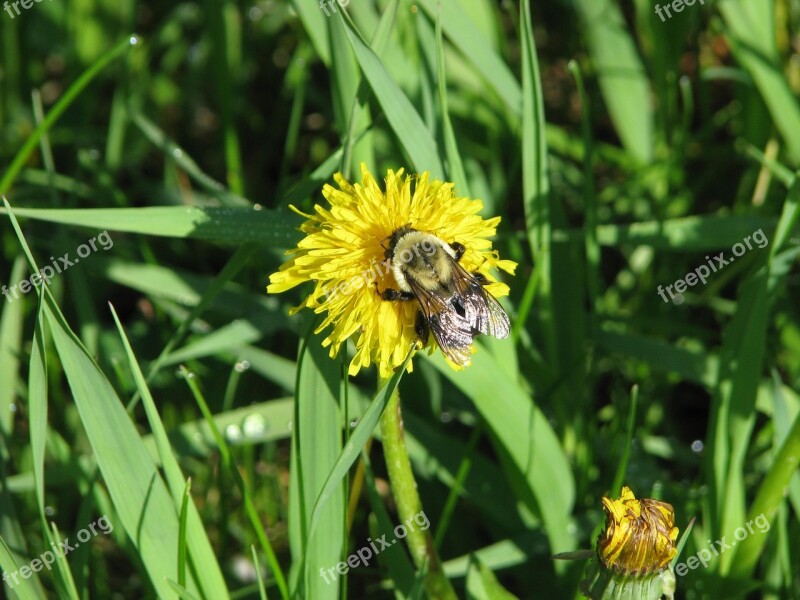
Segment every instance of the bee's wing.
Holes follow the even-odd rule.
[[[494,297],[484,289],[480,282],[459,264],[454,261],[455,279],[457,294],[461,297],[465,308],[465,318],[472,326],[475,331],[497,338],[503,339],[508,337],[510,329],[510,321],[504,309]]]
[[[408,278],[408,282],[417,299],[426,322],[442,352],[452,361],[461,366],[466,366],[471,360],[470,348],[474,337],[473,330],[469,321],[455,311],[448,297],[434,291],[430,291],[417,284],[412,278]]]

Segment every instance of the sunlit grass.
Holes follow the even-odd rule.
[[[3,195],[0,315],[0,568],[18,579],[5,582],[5,596],[24,598],[421,598],[429,570],[414,563],[402,541],[330,583],[320,574],[402,524],[387,476],[379,418],[396,385],[400,393],[408,454],[444,573],[460,598],[576,598],[586,561],[554,561],[551,556],[593,547],[603,517],[600,497],[617,495],[621,486],[673,505],[681,535],[695,518],[677,561],[686,561],[723,538],[739,542],[678,578],[678,598],[791,598],[800,594],[800,396],[800,315],[798,311],[798,182],[800,0],[742,0],[696,3],[663,22],[646,1],[566,0],[545,5],[481,0],[355,0],[327,16],[315,1],[177,4],[98,1],[80,4],[40,3],[12,19],[0,12],[0,191]],[[373,173],[403,167],[453,181],[459,193],[483,200],[485,216],[503,217],[494,247],[519,265],[504,305],[513,319],[511,340],[480,339],[472,366],[457,373],[440,356],[417,354],[411,374],[400,368],[384,387],[373,370],[347,379],[348,355],[330,359],[311,313],[289,316],[304,290],[277,297],[264,294],[268,278],[298,241],[300,219],[287,205],[309,212],[336,170],[350,177],[364,161]],[[767,239],[669,302],[657,292],[760,230]],[[113,250],[91,254],[41,286],[21,292],[21,281],[106,229],[114,239]],[[43,570],[19,576],[34,558],[104,514],[116,525]],[[770,526],[739,540],[735,533],[762,514]]]

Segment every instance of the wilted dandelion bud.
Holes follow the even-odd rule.
[[[637,500],[629,487],[623,487],[620,499],[602,498],[603,508],[606,515],[606,527],[597,540],[596,557],[590,565],[581,591],[594,600],[620,600],[624,599],[657,600],[663,596],[671,600],[675,589],[675,577],[670,564],[677,554],[676,543],[678,528],[674,526],[674,509],[670,504],[652,499]]]

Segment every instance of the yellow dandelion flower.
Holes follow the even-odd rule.
[[[334,176],[338,189],[326,184],[321,191],[331,207],[315,206],[313,215],[300,214],[307,219],[300,228],[306,236],[288,253],[292,256],[270,279],[267,293],[280,293],[308,281],[314,281],[314,289],[292,313],[306,307],[325,315],[316,332],[332,327],[323,342],[334,358],[348,338],[355,335],[356,354],[349,366],[349,375],[356,375],[360,369],[376,363],[381,377],[389,377],[395,367],[399,366],[418,337],[415,327],[418,307],[417,302],[400,302],[383,300],[378,290],[396,289],[398,285],[386,254],[386,242],[392,233],[405,226],[434,235],[447,244],[461,243],[465,249],[458,263],[471,273],[480,273],[485,279],[485,290],[494,297],[507,295],[509,287],[493,278],[492,269],[499,269],[513,274],[516,262],[500,259],[490,240],[495,234],[500,218],[483,219],[478,213],[482,208],[481,201],[455,196],[452,183],[431,180],[428,173],[403,176],[403,169],[387,172],[384,191],[362,163],[362,183],[351,183],[340,174]]]
[[[674,526],[674,509],[670,504],[652,499],[637,500],[629,487],[623,487],[621,497],[615,501],[603,496],[603,508],[606,515],[606,528],[598,541],[598,553],[603,564],[607,567],[627,574],[646,574],[659,571],[671,562],[677,553],[675,543],[678,533],[678,528]]]

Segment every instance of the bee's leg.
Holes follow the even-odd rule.
[[[454,242],[449,246],[455,254],[455,258],[456,262],[460,261],[465,251],[465,246],[458,242]]]
[[[426,320],[421,311],[418,310],[415,323],[415,331],[418,337],[421,342],[423,347],[428,344],[429,332],[430,332],[428,324]]]
[[[414,293],[388,288],[382,291],[381,293],[378,289],[377,283],[375,283],[376,292],[380,295],[383,300],[392,301],[406,301],[415,299]]]
[[[487,279],[483,274],[479,272],[476,272],[472,274],[474,279],[482,286],[484,286],[488,284],[488,280]]]

